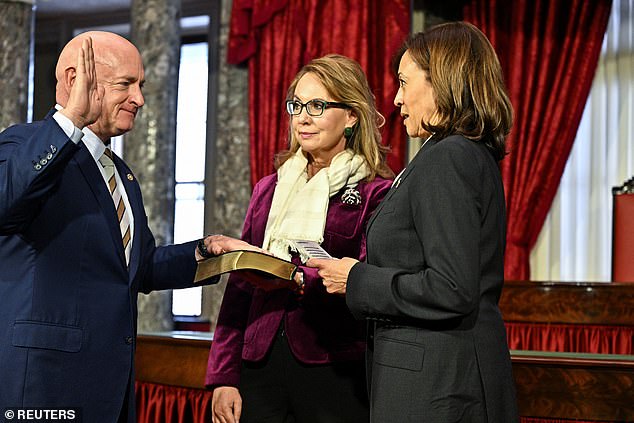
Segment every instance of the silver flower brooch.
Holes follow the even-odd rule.
[[[351,205],[360,205],[361,203],[361,197],[360,192],[356,189],[352,187],[350,187],[346,189],[342,195],[341,199],[344,204]]]

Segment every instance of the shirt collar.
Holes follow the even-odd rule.
[[[83,134],[82,141],[96,162],[102,156],[106,148],[106,146],[100,138],[91,130],[87,127],[82,129]],[[62,105],[56,104],[55,109],[59,111],[63,109]]]
[[[100,138],[91,130],[87,127],[81,129],[84,134],[82,140],[85,145],[95,160],[99,160],[103,154],[106,148],[106,146]]]

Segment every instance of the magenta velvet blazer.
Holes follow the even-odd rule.
[[[305,292],[302,297],[286,289],[269,292],[254,288],[236,272],[230,276],[224,296],[209,357],[206,379],[207,386],[239,386],[241,360],[256,361],[262,360],[269,349],[283,319],[289,345],[295,357],[305,364],[321,364],[347,360],[363,360],[365,351],[365,322],[355,320],[347,308],[344,297],[327,293],[315,269],[300,266],[304,274]],[[365,228],[370,216],[391,186],[391,181],[377,177],[373,182],[362,182],[356,188],[362,198],[359,205],[347,205],[341,200],[344,189],[330,199],[322,246],[334,257],[354,257],[364,261],[366,254]],[[274,174],[263,178],[255,186],[245,220],[242,239],[257,246],[261,246],[278,175]]]

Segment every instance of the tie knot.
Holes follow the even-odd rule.
[[[104,152],[100,158],[99,157],[99,161],[104,167],[107,166],[114,166],[113,158],[113,154],[111,150],[107,148],[106,148]]]

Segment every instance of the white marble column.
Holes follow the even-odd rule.
[[[249,133],[248,116],[249,112],[248,93],[248,72],[246,63],[241,66],[229,65],[226,61],[230,17],[232,6],[232,0],[221,0],[221,7],[210,19],[220,19],[219,31],[210,30],[209,39],[210,68],[209,73],[209,113],[208,120],[210,127],[206,165],[205,216],[206,233],[222,233],[236,237],[240,236],[251,193],[249,159]],[[211,330],[214,330],[225,286],[224,282],[217,285],[206,287],[203,304],[204,314],[210,318]]]
[[[144,62],[146,83],[144,87],[145,105],[137,116],[134,130],[124,138],[124,155],[127,162],[134,170],[141,184],[146,212],[158,245],[173,243],[174,217],[175,160],[176,136],[176,113],[178,78],[180,51],[180,26],[181,0],[133,0],[131,4],[131,41],[138,47]],[[139,331],[172,330],[171,299],[171,291],[161,291],[147,295],[139,294]]]
[[[33,24],[33,0],[0,0],[0,131],[13,124],[26,122],[27,118],[28,98],[28,81],[29,63]]]

